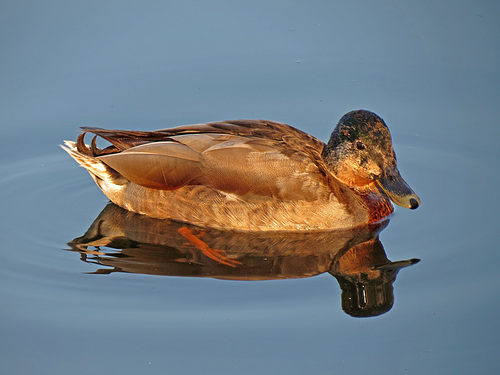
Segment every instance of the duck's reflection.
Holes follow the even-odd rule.
[[[394,302],[393,283],[400,268],[417,263],[418,259],[394,262],[388,260],[377,234],[388,225],[388,221],[377,225],[354,230],[304,233],[249,233],[214,230],[204,230],[181,223],[154,219],[126,211],[113,204],[108,204],[83,236],[75,239],[69,243],[72,251],[79,252],[83,261],[107,267],[94,273],[124,272],[172,276],[207,277],[234,280],[265,280],[309,277],[327,272],[336,278],[342,290],[342,308],[349,315],[359,317],[380,315],[390,310]]]

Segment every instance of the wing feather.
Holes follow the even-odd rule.
[[[129,180],[139,185],[156,189],[171,190],[187,185],[205,185],[221,191],[238,195],[244,199],[260,199],[267,198],[315,200],[330,193],[320,155],[324,145],[321,141],[301,131],[284,124],[261,120],[234,120],[228,121],[189,125],[149,132],[127,131],[114,131],[88,127],[84,130],[102,137],[114,145],[100,151],[95,147],[86,149],[86,153],[91,152],[102,161]],[[83,148],[83,139],[78,148]]]
[[[200,154],[194,150],[187,146],[176,142],[157,142],[131,148],[120,153],[105,155],[99,157],[99,159],[129,180],[139,185],[155,189],[170,190],[177,189],[197,179],[201,174],[199,159]]]

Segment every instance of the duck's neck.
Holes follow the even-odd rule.
[[[330,170],[335,174],[337,173],[336,171],[339,164],[340,157],[339,153],[337,149],[336,138],[334,135],[335,131],[331,136],[329,142],[325,144],[321,153],[321,157]]]
[[[389,198],[385,194],[380,192],[379,188],[374,183],[360,187],[353,188],[361,199],[363,203],[367,208],[369,219],[369,223],[373,223],[377,222],[393,213],[394,209]]]
[[[377,222],[391,214],[394,210],[389,198],[381,191],[373,180],[365,178],[360,173],[353,173],[353,168],[348,157],[343,153],[342,148],[338,147],[337,137],[334,131],[328,143],[325,146],[322,152],[322,158],[327,167],[330,172],[339,182],[355,192],[367,209],[369,218],[369,223]]]

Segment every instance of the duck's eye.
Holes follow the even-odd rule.
[[[366,147],[363,142],[359,141],[357,141],[356,144],[356,148],[359,150],[364,150]]]

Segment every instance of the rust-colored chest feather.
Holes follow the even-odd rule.
[[[392,214],[394,210],[390,200],[381,195],[380,192],[376,191],[376,186],[373,186],[372,189],[368,189],[364,192],[359,194],[359,196],[363,202],[366,207],[368,214],[368,223],[375,223]]]

